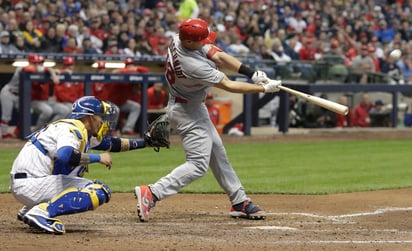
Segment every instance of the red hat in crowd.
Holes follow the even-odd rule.
[[[104,61],[98,61],[97,64],[97,69],[105,69],[106,62]]]
[[[124,63],[126,66],[132,64],[134,64],[134,59],[132,58],[126,58],[124,61]]]
[[[32,53],[34,54],[29,54],[28,59],[29,63],[40,63],[44,62],[44,57],[41,56],[37,54]]]
[[[75,63],[75,58],[70,56],[68,56],[64,58],[64,62],[62,63],[65,65],[74,65]]]

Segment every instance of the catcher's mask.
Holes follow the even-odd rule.
[[[118,107],[114,104],[110,102],[106,101],[102,101],[93,96],[86,96],[76,100],[73,104],[72,108],[72,112],[69,118],[72,119],[79,119],[85,117],[85,116],[96,115],[101,117],[103,122],[97,133],[97,140],[102,141],[103,137],[107,135],[116,128],[116,126],[118,119],[119,111]]]

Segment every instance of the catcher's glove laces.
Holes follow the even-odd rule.
[[[144,134],[144,140],[147,145],[153,147],[153,148],[156,152],[160,152],[160,147],[164,147],[168,148],[170,147],[169,132],[170,131],[169,120],[166,114],[164,114],[158,117],[158,118],[148,125],[148,129]]]

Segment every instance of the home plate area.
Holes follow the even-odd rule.
[[[152,209],[150,222],[144,223],[139,222],[136,215],[136,201],[130,193],[115,193],[109,203],[89,212],[59,217],[65,225],[67,233],[61,237],[37,232],[24,223],[17,221],[16,214],[21,205],[9,194],[0,194],[0,221],[2,225],[0,232],[1,250],[46,250],[52,246],[60,249],[83,250],[252,250],[412,250],[412,203],[409,199],[412,189],[393,190],[327,195],[250,195],[255,203],[267,211],[267,219],[254,221],[242,219],[233,219],[229,217],[230,206],[226,196],[222,194],[178,194],[157,203],[156,207]]]

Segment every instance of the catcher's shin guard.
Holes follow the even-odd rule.
[[[93,183],[88,185],[84,188],[69,188],[65,190],[49,202],[47,207],[50,217],[54,217],[60,215],[73,214],[95,209],[104,203],[106,203],[110,200],[111,194],[110,188],[105,184]]]

